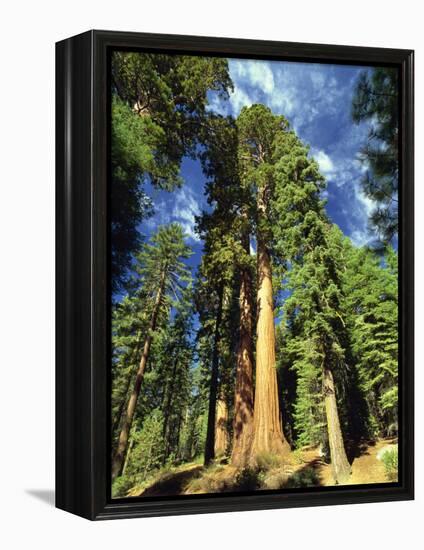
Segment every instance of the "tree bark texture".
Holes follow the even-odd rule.
[[[222,319],[223,299],[223,286],[222,284],[218,291],[218,300],[215,324],[212,358],[212,362],[210,386],[209,399],[208,415],[207,432],[205,446],[205,452],[204,461],[205,465],[209,464],[215,457],[214,448],[215,450],[215,434],[216,412],[219,366],[219,351],[220,327]]]
[[[215,439],[215,450],[214,448],[215,457],[221,457],[226,456],[229,445],[228,422],[228,409],[227,404],[224,398],[220,397],[217,401],[216,416]]]
[[[323,389],[325,405],[330,453],[332,471],[335,483],[340,484],[346,483],[349,478],[351,472],[351,468],[346,455],[339,419],[335,391],[334,381],[332,371],[324,367],[323,378]]]
[[[231,463],[238,467],[245,467],[249,460],[253,437],[254,388],[253,383],[253,352],[252,285],[251,274],[248,267],[244,267],[241,274],[240,297],[240,324],[239,343],[237,353],[237,360],[234,404],[233,441],[231,459]],[[245,235],[243,239],[243,245],[248,255],[250,246],[249,236]]]
[[[259,190],[258,197],[257,264],[258,285],[257,296],[257,330],[256,353],[256,370],[254,416],[254,436],[251,457],[253,464],[256,456],[262,453],[268,453],[284,455],[290,451],[290,447],[284,436],[280,419],[275,351],[275,337],[271,259],[269,253],[266,233],[260,228],[266,216],[265,190]]]

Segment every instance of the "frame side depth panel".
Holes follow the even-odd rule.
[[[57,142],[56,175],[57,208],[56,215],[57,239],[57,341],[56,374],[57,393],[56,400],[56,506],[84,517],[92,517],[91,416],[91,393],[92,389],[91,368],[91,246],[90,234],[91,214],[91,66],[91,32],[57,44],[56,135]]]

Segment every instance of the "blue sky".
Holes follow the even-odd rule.
[[[234,84],[234,90],[228,101],[223,101],[214,93],[209,94],[209,109],[219,113],[237,116],[243,106],[262,103],[268,106],[277,114],[283,114],[301,139],[310,146],[310,154],[318,161],[322,174],[327,178],[327,211],[329,216],[358,247],[373,239],[367,228],[368,217],[373,208],[373,203],[361,191],[360,180],[366,168],[358,160],[358,152],[366,140],[369,128],[367,122],[356,126],[351,119],[351,103],[355,81],[363,67],[320,64],[229,59],[229,71]],[[155,190],[147,184],[146,192],[153,198],[156,213],[143,223],[140,229],[147,238],[159,225],[176,221],[182,225],[187,235],[187,243],[193,247],[194,253],[189,262],[194,269],[200,260],[202,243],[194,230],[195,216],[208,207],[203,193],[205,179],[198,161],[183,159],[181,173],[184,183],[181,188],[171,193]]]

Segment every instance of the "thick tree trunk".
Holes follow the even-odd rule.
[[[162,274],[158,290],[156,296],[149,328],[144,344],[143,350],[135,380],[134,387],[129,399],[118,442],[118,446],[112,464],[112,480],[121,474],[128,442],[129,435],[133,420],[136,406],[141,387],[141,385],[144,375],[150,350],[152,339],[152,332],[156,329],[156,325],[165,284],[166,271],[164,270]]]
[[[225,456],[228,450],[229,443],[228,424],[228,408],[225,399],[221,396],[217,402],[216,420],[215,435],[215,450],[214,448],[215,457],[220,457]]]
[[[340,425],[338,412],[335,393],[335,389],[332,371],[324,367],[323,378],[323,389],[327,422],[328,435],[330,451],[331,464],[334,480],[336,484],[341,484],[346,483],[350,476],[351,470],[346,454]]]
[[[254,413],[254,436],[251,457],[253,464],[257,455],[263,453],[268,453],[284,455],[290,451],[290,446],[284,438],[280,418],[275,352],[275,333],[273,303],[273,295],[271,261],[267,245],[267,237],[261,226],[264,222],[266,214],[265,190],[259,190],[258,195],[258,212],[259,216],[257,238],[257,271],[258,279],[257,302],[257,331],[256,354],[256,375]]]
[[[253,329],[252,314],[252,283],[250,270],[246,266],[241,272],[240,299],[240,326],[239,343],[237,353],[237,362],[235,388],[233,434],[233,442],[231,458],[231,463],[238,467],[243,467],[248,464],[253,438],[253,405],[254,401],[253,378],[253,338],[252,333]],[[243,245],[248,255],[250,246],[249,235],[244,235],[243,240]]]
[[[215,435],[215,429],[216,409],[218,382],[219,358],[219,351],[220,327],[222,318],[223,298],[223,286],[221,286],[218,292],[218,301],[215,325],[212,359],[212,363],[209,398],[208,417],[204,462],[206,466],[208,464],[214,459]]]

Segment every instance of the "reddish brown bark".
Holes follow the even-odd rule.
[[[234,406],[233,437],[233,443],[231,457],[231,463],[238,467],[243,467],[248,463],[253,439],[253,411],[254,401],[253,378],[253,338],[252,333],[253,329],[252,312],[252,283],[250,270],[246,266],[241,272],[240,299],[240,332],[237,359]],[[249,238],[247,234],[243,240],[245,251],[249,255]]]
[[[215,457],[221,457],[226,455],[228,448],[229,444],[228,423],[228,410],[226,402],[224,398],[220,397],[217,402],[215,436]]]
[[[252,448],[252,462],[255,462],[255,457],[262,453],[287,454],[290,450],[289,445],[285,439],[281,425],[278,394],[275,352],[275,334],[271,259],[268,249],[267,236],[261,227],[266,218],[266,189],[258,191],[258,217],[259,215],[257,238],[257,272],[258,278],[257,301],[257,330],[256,353],[256,371],[254,417],[254,436]]]

